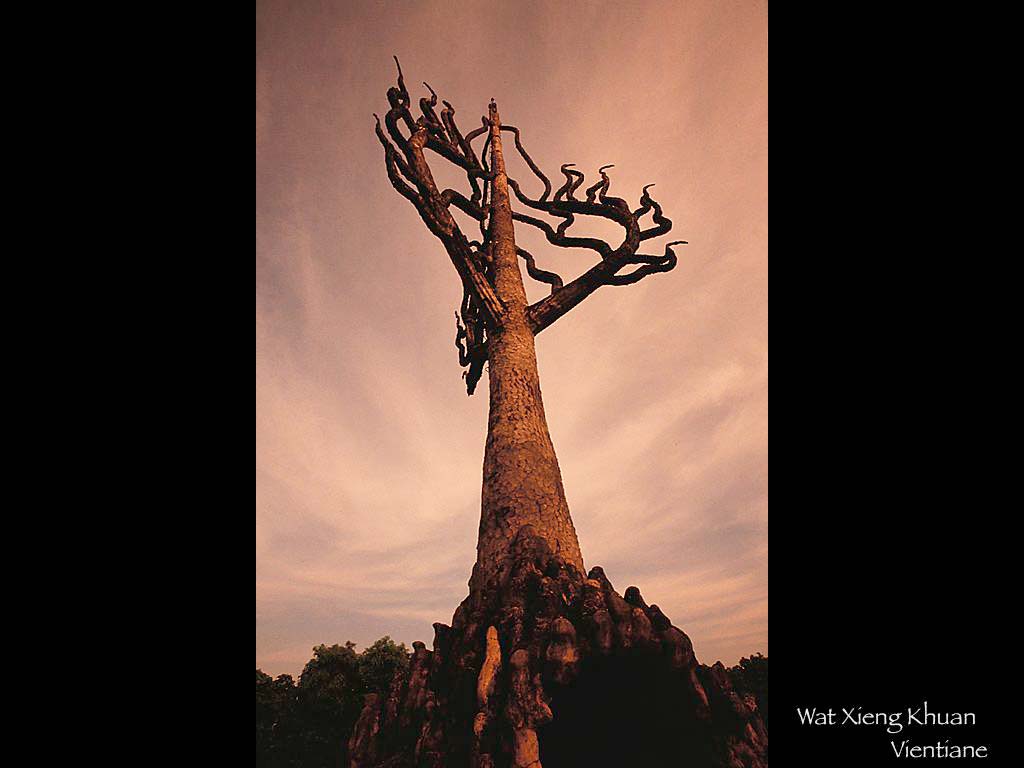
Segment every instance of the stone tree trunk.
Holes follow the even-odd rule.
[[[396,677],[386,695],[369,694],[348,745],[350,768],[416,767],[421,768],[557,768],[561,766],[722,766],[756,768],[767,765],[767,732],[753,702],[737,696],[721,663],[709,668],[697,663],[689,638],[632,586],[619,595],[599,566],[585,571],[545,418],[535,354],[535,336],[602,286],[625,286],[676,266],[671,242],[661,256],[637,253],[641,242],[667,233],[672,225],[645,187],[637,210],[609,194],[608,166],[599,169],[601,180],[585,190],[586,201],[574,197],[585,176],[563,164],[565,183],[556,191],[523,148],[518,128],[502,124],[494,101],[480,127],[463,136],[448,101],[438,116],[436,93],[419,101],[421,117],[413,120],[410,97],[399,68],[398,86],[387,91],[391,108],[376,130],[392,186],[414,205],[430,231],[442,242],[462,281],[465,292],[457,319],[456,344],[470,395],[488,362],[490,404],[477,557],[466,598],[456,610],[450,626],[436,622],[432,651],[417,641],[408,673]],[[533,256],[515,244],[514,222],[539,228],[552,245],[593,250],[601,257],[595,266],[566,285],[557,274],[538,268]],[[531,199],[506,172],[501,132],[513,133],[517,150],[545,190]],[[578,215],[603,217],[622,226],[625,238],[616,248],[598,239],[566,234]],[[437,188],[425,158],[426,149],[465,170],[472,195]],[[531,277],[551,286],[551,296],[528,306],[519,264],[522,258]],[[454,205],[480,223],[481,241],[466,239],[448,210]],[[556,226],[511,208],[510,188],[521,206],[562,220]],[[478,159],[472,141],[486,135],[482,156]],[[644,229],[639,220],[650,212],[654,225]]]
[[[483,473],[482,509],[478,543],[478,555],[471,588],[490,578],[500,577],[508,568],[514,538],[523,525],[532,525],[554,551],[583,573],[583,560],[564,494],[559,467],[547,426],[541,394],[533,334],[527,318],[527,301],[517,254],[497,106],[492,102],[489,108],[492,179],[489,236],[493,265],[494,289],[506,308],[504,326],[489,335],[487,343],[490,404]]]

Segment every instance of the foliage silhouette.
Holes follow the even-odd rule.
[[[336,768],[347,764],[347,739],[362,708],[366,693],[386,693],[393,678],[408,668],[409,652],[405,644],[396,644],[386,635],[360,653],[355,652],[355,644],[316,646],[297,683],[286,673],[274,678],[256,669],[256,768]]]
[[[768,657],[758,653],[750,656],[741,658],[738,665],[728,669],[732,683],[737,693],[752,696],[756,702],[758,710],[764,723],[768,725]]]

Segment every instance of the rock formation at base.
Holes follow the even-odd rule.
[[[476,587],[455,612],[451,626],[436,623],[432,652],[417,641],[408,673],[395,679],[386,697],[369,694],[349,742],[350,768],[542,768],[577,766],[679,766],[757,768],[767,767],[767,732],[759,714],[733,691],[727,672],[720,662],[711,668],[697,663],[689,638],[654,605],[648,606],[635,586],[618,595],[599,566],[585,575],[558,556],[528,524],[519,531],[513,546],[513,564],[499,584],[494,579]]]

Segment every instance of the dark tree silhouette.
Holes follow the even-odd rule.
[[[412,101],[399,65],[397,85],[388,90],[389,111],[375,123],[390,183],[416,210],[430,232],[441,241],[463,284],[463,298],[456,316],[456,344],[470,395],[488,364],[489,408],[477,557],[469,583],[470,594],[455,612],[451,627],[435,623],[434,651],[416,642],[408,677],[393,684],[386,697],[369,695],[350,742],[353,766],[400,765],[540,768],[542,745],[547,766],[595,764],[590,756],[632,755],[633,764],[766,765],[766,734],[760,721],[733,692],[724,668],[697,665],[689,639],[632,586],[620,597],[600,568],[585,569],[543,409],[534,338],[602,286],[625,286],[676,267],[675,240],[658,256],[638,252],[642,243],[668,233],[673,225],[645,185],[636,208],[610,193],[609,164],[598,169],[600,179],[577,195],[586,178],[569,163],[560,168],[566,181],[556,190],[524,148],[520,129],[502,123],[493,98],[479,128],[462,135],[449,102],[437,113],[438,95],[424,82],[430,96],[419,99],[420,117],[412,117]],[[591,250],[598,258],[592,267],[568,283],[515,243],[516,222],[539,229],[553,246]],[[502,145],[503,132],[513,134],[516,148],[545,191],[533,199],[507,174]],[[579,216],[603,218],[622,227],[620,244],[568,234]],[[438,188],[427,161],[428,151],[465,172],[470,194]],[[521,259],[531,277],[550,286],[550,296],[528,305],[519,263]],[[641,731],[626,739],[585,725],[590,721],[612,722],[619,716]],[[466,238],[452,214],[452,205],[479,223],[480,240]],[[479,157],[472,143],[485,136]],[[557,225],[532,214],[550,215]],[[522,209],[513,210],[511,193]],[[650,213],[650,227],[640,223]]]
[[[396,644],[387,635],[357,654],[351,641],[341,645],[318,645],[313,650],[313,656],[303,669],[297,684],[290,675],[280,675],[276,679],[256,669],[256,763],[259,768],[337,768],[348,764],[347,740],[360,713],[366,694],[386,692],[396,678],[401,680],[409,663],[409,652],[404,644]]]
[[[729,669],[730,676],[734,687],[739,695],[753,699],[754,705],[767,726],[768,722],[769,699],[768,692],[768,658],[759,652],[748,657],[742,657],[737,665]]]

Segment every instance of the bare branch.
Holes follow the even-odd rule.
[[[567,179],[566,184],[557,191],[554,200],[559,200],[564,196],[570,200],[574,199],[573,194],[576,189],[584,182],[584,175],[577,171],[567,169],[574,166],[574,162],[561,165],[560,170]]]
[[[633,215],[637,220],[653,208],[654,213],[652,218],[658,226],[645,230],[640,233],[640,240],[642,241],[666,234],[671,230],[672,222],[668,218],[663,215],[661,206],[654,200],[650,196],[647,190],[656,185],[650,184],[643,187],[643,193],[641,199],[641,208],[637,209]]]
[[[390,108],[383,120],[377,119],[375,131],[383,147],[389,180],[397,191],[414,205],[431,232],[441,240],[464,284],[464,300],[457,318],[456,344],[470,394],[475,388],[487,357],[486,336],[492,330],[502,327],[505,307],[495,291],[490,236],[491,183],[495,177],[486,160],[493,126],[489,117],[481,117],[481,126],[463,135],[456,124],[454,107],[425,82],[430,97],[419,98],[420,118],[412,118],[411,101],[397,57],[398,81],[386,94]],[[549,243],[561,247],[591,250],[599,255],[600,261],[567,285],[557,273],[538,268],[534,256],[522,248],[515,249],[530,277],[551,286],[551,295],[527,308],[527,315],[534,333],[539,333],[600,287],[631,285],[650,275],[672,270],[678,262],[672,247],[686,241],[668,243],[662,256],[637,253],[641,243],[669,232],[673,225],[649,191],[653,184],[643,186],[639,207],[632,211],[625,200],[610,195],[609,164],[599,167],[600,180],[585,189],[585,201],[575,198],[586,177],[569,162],[559,168],[566,181],[552,194],[552,184],[524,147],[520,130],[514,125],[498,125],[499,129],[513,133],[517,151],[545,188],[539,198],[528,197],[513,178],[506,180],[517,201],[527,208],[560,219],[556,225],[521,211],[511,211],[512,220],[540,229]],[[472,190],[470,198],[455,189],[438,190],[423,154],[427,149],[463,169]],[[623,228],[623,238],[617,246],[595,237],[572,236],[568,233],[579,215],[610,220]],[[468,241],[451,214],[452,205],[479,222],[481,241]],[[471,142],[483,134],[487,135],[479,157]],[[654,225],[642,230],[640,219],[653,211]],[[439,115],[435,109],[440,101],[444,106]]]
[[[481,222],[486,216],[486,212],[480,207],[478,203],[468,199],[463,195],[457,191],[452,189],[446,189],[441,194],[442,201],[447,205],[454,205],[468,215]]]
[[[539,333],[576,306],[600,287],[606,285],[631,285],[651,274],[670,271],[676,266],[677,258],[671,246],[685,243],[687,241],[676,241],[666,245],[664,256],[631,255],[626,261],[623,257],[601,262],[548,297],[528,307],[527,313],[530,324],[535,334]],[[615,274],[628,264],[643,264],[638,269],[623,275]]]
[[[563,234],[565,226],[560,226],[557,232],[545,221],[519,213],[513,211],[513,220],[528,224],[542,230],[550,243],[562,247],[588,248],[596,251],[604,257],[612,252],[612,248],[605,242],[596,238],[582,237],[570,237]],[[518,194],[518,187],[511,178],[508,185]],[[566,223],[571,223],[571,214]]]
[[[398,76],[397,80],[400,93],[404,96],[404,101],[407,107],[410,102],[410,96],[405,86],[403,73],[397,55],[393,55],[398,72]]]
[[[640,242],[669,232],[673,224],[663,213],[660,204],[650,196],[648,184],[643,189],[639,208],[632,212],[625,200],[609,195],[610,178],[606,172],[612,165],[602,166],[599,170],[602,179],[586,190],[586,201],[575,200],[574,193],[583,183],[583,174],[571,169],[572,164],[565,164],[560,168],[567,181],[551,201],[533,200],[525,196],[515,181],[509,178],[509,184],[519,201],[530,207],[564,219],[555,230],[543,220],[513,212],[514,219],[541,229],[552,244],[562,247],[580,247],[595,250],[601,255],[602,261],[570,283],[554,290],[550,296],[528,308],[528,315],[534,332],[538,333],[574,307],[602,285],[620,286],[633,284],[652,274],[669,271],[675,267],[678,259],[670,246],[685,242],[679,241],[668,244],[662,257],[636,253]],[[623,226],[625,238],[616,249],[600,239],[571,237],[565,234],[575,221],[575,214],[603,217]],[[640,230],[639,218],[653,210],[656,226]],[[619,272],[630,265],[637,265],[636,269],[623,273]]]
[[[636,255],[640,243],[669,232],[673,223],[663,213],[660,205],[649,194],[650,185],[643,187],[639,209],[631,211],[626,201],[608,194],[611,181],[606,171],[615,166],[610,164],[599,167],[600,181],[586,189],[586,202],[575,199],[575,192],[584,182],[584,174],[574,169],[574,164],[568,162],[559,167],[567,182],[555,192],[553,201],[547,199],[551,189],[550,182],[523,147],[519,129],[509,126],[515,137],[517,149],[532,170],[545,184],[544,194],[539,199],[532,199],[525,195],[516,181],[510,178],[509,185],[520,202],[531,208],[562,219],[557,228],[540,219],[513,211],[514,220],[531,225],[543,231],[548,241],[557,246],[591,249],[600,254],[603,262],[580,277],[572,296],[566,295],[563,299],[573,299],[573,307],[581,298],[574,295],[582,288],[587,287],[586,295],[601,285],[625,285],[634,283],[651,274],[668,271],[676,265],[676,258],[667,245],[665,256]],[[567,231],[574,224],[576,214],[606,218],[619,224],[624,230],[624,239],[617,248],[597,238],[568,236]],[[652,210],[655,226],[641,231],[639,219]],[[542,302],[547,308],[568,302],[555,302],[554,295],[570,287],[563,286]],[[550,311],[536,311],[532,312],[550,325]],[[638,269],[622,275],[618,274],[621,269],[630,264],[640,265]]]
[[[687,244],[686,241],[674,241],[665,245],[665,252],[663,256],[650,256],[639,254],[635,254],[628,259],[627,264],[643,264],[639,268],[626,274],[616,274],[606,278],[605,284],[619,286],[633,284],[651,274],[670,271],[676,266],[677,258],[671,246],[681,244]]]
[[[464,297],[462,308],[462,315],[465,325],[460,321],[459,311],[455,313],[457,329],[455,345],[458,350],[460,366],[469,369],[463,373],[467,388],[467,394],[471,396],[474,392],[483,370],[483,366],[487,359],[487,351],[484,327],[482,322],[477,316],[471,295],[467,293]]]
[[[558,274],[537,268],[534,257],[524,249],[517,247],[517,254],[527,262],[527,270],[530,277],[536,280],[550,285],[552,294],[563,287],[563,280]]]
[[[489,125],[484,119],[484,128],[464,138],[455,123],[453,106],[445,100],[440,117],[435,110],[439,96],[429,84],[423,83],[431,95],[418,100],[422,116],[414,120],[410,110],[411,101],[397,57],[398,86],[389,88],[387,95],[390,108],[384,118],[384,129],[376,115],[376,134],[384,150],[386,170],[393,187],[414,206],[428,228],[443,244],[463,283],[464,299],[461,309],[461,320],[457,317],[456,345],[459,350],[460,365],[468,368],[465,374],[468,390],[471,395],[481,375],[486,357],[486,329],[502,328],[506,308],[494,289],[484,224],[487,214],[481,204],[486,198],[488,181],[493,176],[475,154],[470,142]],[[472,189],[471,199],[454,189],[438,190],[424,155],[427,149],[443,157],[464,170]],[[480,222],[485,244],[468,241],[449,210],[452,205]]]
[[[379,117],[374,113],[376,121],[376,134],[385,150],[385,160],[389,179],[396,190],[414,204],[419,210],[423,205],[423,201],[417,192],[406,183],[404,179],[412,179],[412,173],[408,166],[384,135],[381,129]]]
[[[486,117],[482,117],[482,126],[472,131],[465,137],[467,142],[472,142],[474,139],[488,131],[489,125]],[[486,157],[486,150],[482,155]]]
[[[544,193],[538,200],[545,201],[551,192],[551,182],[536,165],[521,143],[520,131],[517,127],[510,125],[502,124],[499,129],[514,132],[515,145],[520,154],[537,177],[544,183],[545,189]]]

